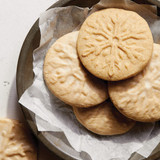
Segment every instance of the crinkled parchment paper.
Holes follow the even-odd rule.
[[[138,123],[132,130],[125,134],[117,136],[98,136],[88,131],[82,126],[79,123],[76,119],[70,107],[62,102],[49,92],[44,82],[43,77],[43,61],[46,53],[48,49],[54,41],[63,35],[74,30],[78,29],[88,15],[92,12],[100,9],[114,7],[118,8],[122,8],[135,11],[145,18],[149,24],[152,31],[154,37],[154,41],[158,43],[160,35],[160,30],[156,29],[160,26],[160,21],[158,21],[158,17],[151,11],[139,5],[127,0],[103,0],[95,6],[93,8],[91,11],[87,8],[81,8],[74,6],[67,7],[63,7],[51,9],[43,13],[40,17],[39,25],[41,33],[40,47],[34,51],[34,55],[33,70],[35,74],[34,82],[25,92],[22,96],[19,102],[28,109],[35,113],[35,117],[37,126],[39,131],[52,131],[52,133],[59,132],[63,132],[67,138],[69,142],[74,149],[79,152],[83,151],[90,155],[92,160],[109,160],[113,159],[120,160],[126,160],[130,157],[132,153],[137,152],[143,156],[148,157],[153,150],[158,144],[160,140],[160,130],[157,124],[151,123]]]

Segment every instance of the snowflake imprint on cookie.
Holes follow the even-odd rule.
[[[29,141],[29,137],[27,137],[25,131],[21,125],[16,122],[14,122],[10,120],[1,120],[0,123],[1,130],[0,133],[0,160],[19,160],[17,159],[25,160],[29,160],[32,156],[33,160],[37,159],[36,158],[36,152],[33,148],[33,146],[30,140]]]
[[[76,43],[79,31],[75,32],[72,32],[65,35],[56,41],[52,46],[48,52],[45,59],[44,66],[44,78],[47,85],[51,92],[60,99],[68,104],[81,107],[87,107],[98,104],[102,102],[106,99],[108,98],[107,91],[107,84],[101,80],[96,78],[86,71],[82,64],[81,64],[79,59],[78,56],[76,48]]]
[[[150,62],[144,70],[136,76],[124,81],[114,82],[110,82],[109,85],[109,93],[111,98],[114,102],[118,109],[127,116],[128,116],[133,119],[139,121],[147,121],[147,122],[159,120],[160,118],[159,112],[160,112],[160,82],[160,45],[156,44],[154,44],[154,48],[152,58]]]
[[[93,67],[96,68],[107,71],[109,77],[111,77],[118,72],[122,71],[129,72],[131,66],[135,66],[140,63],[144,65],[148,61],[151,56],[151,52],[153,43],[148,44],[148,38],[152,40],[152,35],[147,33],[149,28],[146,27],[147,24],[142,21],[140,16],[134,15],[137,13],[129,12],[124,18],[125,11],[120,10],[120,12],[114,9],[113,13],[106,10],[106,11],[102,12],[102,11],[98,12],[97,15],[91,15],[91,18],[85,22],[84,26],[82,26],[82,33],[80,33],[80,37],[79,42],[81,39],[80,45],[79,52],[81,60],[84,65],[86,65],[85,58],[87,62],[89,60],[93,63]],[[146,54],[146,47],[147,43],[150,47]]]

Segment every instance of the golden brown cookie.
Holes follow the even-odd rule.
[[[104,101],[108,98],[107,86],[106,82],[102,81],[102,80],[97,78],[92,75],[87,71],[85,69],[80,62],[77,53],[76,48],[76,44],[78,35],[78,31],[76,31],[65,35],[56,41],[51,47],[46,55],[44,63],[44,78],[47,85],[49,89],[53,94],[66,103],[72,106],[81,107],[90,107],[98,104]]]
[[[117,111],[117,110],[113,105],[111,102],[106,101],[94,107],[88,108],[79,108],[73,107],[74,112],[76,117],[81,124],[89,130],[97,134],[102,135],[115,135],[122,134],[128,131],[133,127],[135,123],[134,121],[127,118]]]
[[[131,78],[127,80],[116,82],[110,82],[108,88],[109,86],[109,94],[112,101],[117,108],[120,112],[128,117],[137,121],[147,122],[151,122],[160,120],[160,45],[156,44],[154,44],[154,48],[152,58],[150,62],[144,70],[136,76]]]
[[[121,9],[106,9],[94,13],[89,16],[85,21],[82,26],[80,30],[77,42],[77,47],[79,56],[84,66],[94,75],[102,79],[112,81],[116,81],[128,78],[133,76],[142,71],[149,61],[151,57],[153,48],[153,40],[151,32],[149,27],[146,21],[136,13],[132,11],[129,11]]]
[[[0,160],[37,160],[37,153],[34,142],[33,141],[30,136],[31,135],[28,135],[23,125],[19,122],[15,120],[5,119],[1,119],[0,122]]]

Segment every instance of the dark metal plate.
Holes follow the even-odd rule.
[[[38,25],[38,20],[37,20],[29,32],[23,44],[20,54],[17,67],[17,73],[16,77],[17,89],[18,98],[22,97],[21,96],[28,87],[32,84],[34,76],[32,69],[33,69],[32,63],[33,61],[33,52],[39,45],[40,37],[40,33]],[[83,159],[88,160],[91,158],[84,153],[79,153],[74,150],[69,144],[64,135],[60,133],[55,135],[51,134],[48,132],[38,132],[37,128],[35,124],[34,114],[30,111],[25,108],[26,107],[21,107],[25,117],[27,121],[33,132],[40,141],[47,146],[48,149],[55,153],[59,156],[64,159],[70,160],[82,158]],[[71,5],[75,5],[81,7],[90,7],[99,1],[100,0],[61,0],[56,3],[49,8],[60,7],[62,7]],[[50,140],[51,138],[53,143],[52,144]],[[139,160],[139,156],[138,154],[138,158]],[[58,141],[59,143],[56,142]]]

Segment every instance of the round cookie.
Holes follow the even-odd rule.
[[[92,75],[87,71],[85,69],[80,62],[77,54],[76,45],[78,35],[78,31],[74,32],[72,32],[63,36],[54,43],[48,51],[45,58],[44,65],[44,70],[43,72],[45,81],[49,89],[53,94],[66,103],[72,106],[81,107],[90,107],[98,104],[104,101],[108,98],[107,85],[107,83],[97,78]]]
[[[144,70],[136,76],[131,78],[127,80],[116,82],[110,82],[108,87],[111,100],[120,112],[130,118],[137,121],[148,122],[152,122],[160,120],[160,45],[156,44],[154,44],[154,46],[152,58],[150,62]]]
[[[32,139],[29,134],[28,135],[25,129],[21,123],[15,120],[5,119],[0,119],[0,159],[3,160],[3,159],[10,160],[8,159],[15,160],[37,160],[37,154],[36,147]]]
[[[97,77],[106,80],[112,81],[116,81],[128,78],[133,76],[142,71],[149,61],[151,57],[153,48],[153,40],[151,32],[149,27],[146,21],[136,13],[132,11],[129,11],[121,9],[106,9],[99,11],[95,12],[88,17],[83,24],[80,29],[78,38],[77,43],[77,48],[79,56],[81,61],[88,71]]]
[[[113,105],[111,102],[107,101],[103,102],[103,103],[93,107],[89,108],[79,108],[73,107],[74,112],[77,119],[81,124],[89,130],[97,134],[102,135],[115,135],[122,134],[128,131],[133,127],[135,123],[134,121],[127,118],[117,111],[117,110]]]

